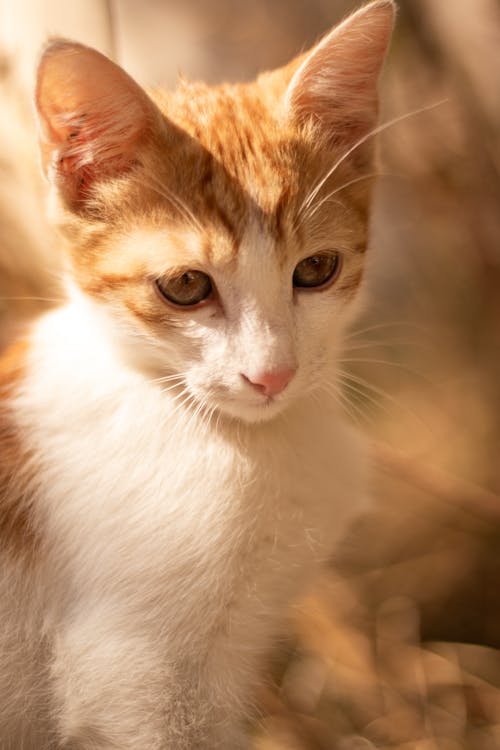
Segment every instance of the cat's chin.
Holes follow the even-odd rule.
[[[218,406],[219,412],[231,418],[248,423],[259,423],[269,421],[275,418],[286,410],[289,404],[287,400],[269,398],[265,400],[253,401],[246,401],[235,399],[222,400]]]

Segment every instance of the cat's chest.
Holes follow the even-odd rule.
[[[74,404],[65,418],[63,410],[59,414],[59,425],[53,424],[49,434],[35,440],[37,452],[41,459],[48,510],[70,526],[79,518],[80,527],[87,527],[90,535],[109,530],[111,523],[124,534],[150,536],[147,543],[151,549],[157,540],[169,539],[171,546],[181,546],[188,538],[205,537],[214,543],[216,537],[251,535],[278,539],[305,525],[314,526],[323,512],[328,515],[337,503],[338,481],[331,471],[336,462],[334,444],[328,449],[314,433],[314,425],[304,424],[302,436],[295,431],[289,436],[278,430],[247,429],[243,440],[236,427],[228,430],[194,419],[189,411],[171,418],[169,412],[162,411],[162,403],[149,393],[120,393],[114,397],[114,403],[96,402],[78,407]],[[327,443],[335,440],[331,434]]]
[[[326,558],[361,496],[362,457],[356,440],[337,418],[323,409],[293,413],[264,425],[231,425],[216,419],[211,423],[181,407],[148,381],[107,366],[97,355],[78,364],[65,354],[55,362],[53,334],[32,371],[24,395],[17,403],[18,416],[39,470],[34,510],[52,561],[51,582],[59,575],[63,590],[102,595],[107,601],[127,601],[141,613],[176,601],[175,612],[180,624],[192,616],[192,602],[212,613],[230,610],[232,602],[254,613],[289,595],[288,589],[310,565]],[[221,607],[210,606],[214,595]]]
[[[183,414],[165,406],[163,397],[152,389],[131,384],[128,388],[118,388],[114,394],[99,395],[79,403],[73,390],[60,394],[57,412],[49,404],[38,410],[42,427],[34,432],[33,444],[42,464],[41,478],[45,499],[43,510],[46,519],[67,544],[79,529],[75,545],[83,538],[94,540],[95,551],[106,556],[117,538],[130,556],[132,547],[150,556],[166,554],[179,560],[205,556],[209,547],[214,561],[218,549],[255,547],[255,552],[268,544],[271,556],[288,546],[300,546],[306,534],[311,545],[322,535],[326,523],[343,515],[349,478],[346,462],[356,458],[346,447],[342,431],[303,419],[299,427],[294,423],[287,434],[286,421],[282,425],[241,429],[210,425],[187,412]]]

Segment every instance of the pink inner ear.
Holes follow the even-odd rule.
[[[123,70],[96,51],[78,44],[59,40],[49,45],[42,57],[39,68],[36,95],[36,103],[40,126],[40,144],[44,169],[51,181],[55,182],[67,201],[73,203],[83,200],[96,180],[120,175],[135,163],[137,142],[150,124],[153,106],[146,94]]]
[[[377,0],[356,12],[337,27],[315,47],[302,63],[290,82],[287,94],[287,104],[292,117],[300,122],[311,120],[317,123],[327,138],[336,141],[349,141],[360,137],[374,126],[377,116],[378,97],[377,92],[378,79],[386,54],[393,26],[395,9],[392,0]]]

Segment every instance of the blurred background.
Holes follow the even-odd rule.
[[[282,643],[262,693],[262,718],[254,732],[257,750],[499,750],[500,741],[500,0],[400,0],[397,30],[381,86],[383,121],[437,104],[388,128],[381,137],[382,169],[376,197],[367,310],[347,343],[345,391],[349,416],[371,436],[374,448],[373,509],[350,530],[316,587],[291,612],[288,638]],[[261,70],[283,64],[357,6],[350,0],[232,0],[93,0],[65,3],[55,0],[0,2],[0,347],[13,337],[23,320],[57,300],[57,248],[43,214],[43,188],[38,173],[30,101],[35,58],[47,34],[61,34],[92,44],[116,59],[142,83],[174,85],[178,74],[210,81],[249,79]]]

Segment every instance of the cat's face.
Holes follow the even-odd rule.
[[[376,122],[376,84],[392,25],[393,5],[387,0],[369,5],[335,30],[309,54],[284,69],[261,77],[254,84],[213,88],[183,84],[175,95],[153,95],[154,104],[124,72],[90,49],[63,42],[50,46],[41,62],[37,98],[42,128],[42,158],[63,206],[63,229],[71,241],[72,272],[78,285],[103,313],[122,356],[153,379],[163,377],[162,386],[178,393],[179,403],[201,405],[250,422],[270,418],[300,397],[320,387],[334,388],[335,362],[343,329],[356,307],[363,268],[372,172],[372,142],[362,142]]]

